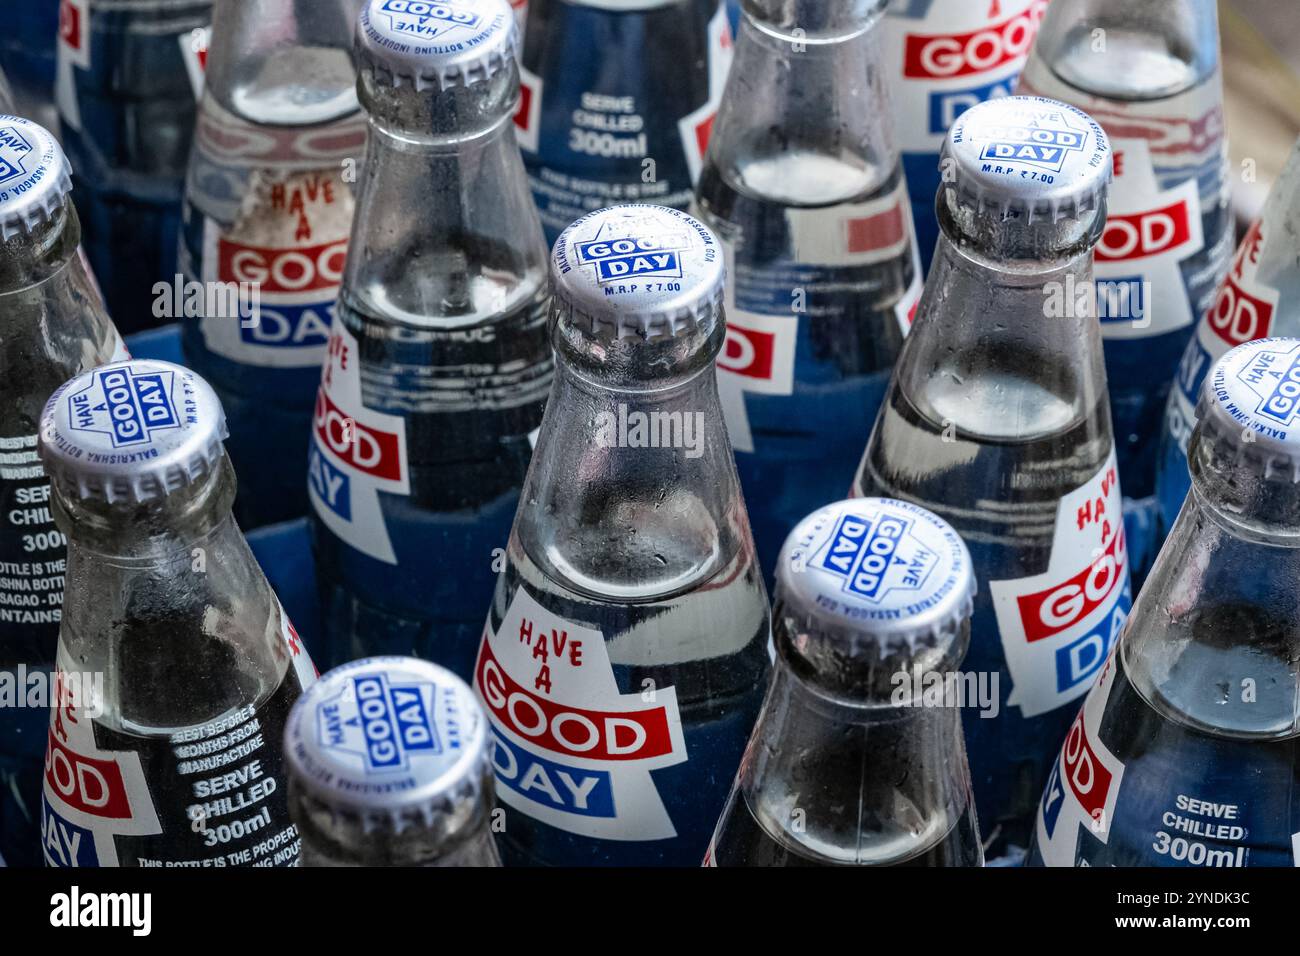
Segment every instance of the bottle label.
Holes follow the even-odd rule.
[[[74,130],[80,131],[82,127],[79,101],[77,96],[74,69],[89,70],[91,66],[91,47],[90,0],[61,0],[59,11],[59,28],[56,52],[56,72],[55,97],[60,120]]]
[[[1035,848],[1045,866],[1142,866],[1227,867],[1300,865],[1300,849],[1293,831],[1296,815],[1294,788],[1288,784],[1295,767],[1295,740],[1271,738],[1247,739],[1196,731],[1153,709],[1131,683],[1118,652],[1113,654],[1067,735],[1044,792],[1036,818]],[[1254,694],[1253,681],[1227,681],[1218,692]]]
[[[1008,705],[1020,707],[1025,718],[1060,708],[1084,694],[1113,647],[1131,606],[1131,591],[1115,453],[1113,449],[1107,461],[1092,479],[1060,499],[1048,566],[1040,575],[989,583],[1004,655],[1012,682]]]
[[[252,124],[225,111],[210,97],[204,100],[197,119],[188,222],[182,260],[187,279],[204,282],[205,306],[199,326],[207,349],[232,361],[254,366],[289,369],[318,367],[323,357],[344,268],[355,204],[352,185],[356,177],[356,157],[365,143],[365,122],[359,113],[308,127],[273,127]]]
[[[653,69],[630,69],[620,81],[616,73],[573,72],[561,58],[553,58],[554,68],[542,77],[528,68],[538,63],[521,63],[521,92],[515,119],[517,139],[528,163],[529,177],[541,220],[550,234],[557,234],[587,212],[618,203],[646,202],[686,209],[691,203],[693,182],[699,175],[733,55],[732,38],[724,4],[719,3],[707,23],[707,60],[703,76],[696,82],[690,62],[682,64],[678,88],[687,95],[671,99],[688,111],[672,120],[662,116],[663,90],[653,86]],[[609,10],[588,5],[553,4],[551,13],[571,36],[626,36],[627,49],[605,51],[601,58],[637,64],[644,56],[645,34],[665,17],[696,16],[693,12]],[[611,30],[609,20],[628,21],[638,16],[647,20],[646,31]],[[543,128],[543,112],[553,118],[554,127]]]
[[[893,78],[894,113],[898,118],[899,147],[903,152],[934,155],[936,161],[950,126],[965,110],[989,99],[1010,95],[1031,48],[1048,0],[911,0],[891,4],[885,26],[890,39],[885,48],[886,75]]]
[[[50,641],[43,655],[35,660],[49,663],[60,619],[66,562],[65,537],[55,526],[50,505],[51,489],[37,454],[37,435],[0,437],[0,633],[36,633],[29,628],[39,625]]]
[[[650,771],[683,763],[688,759],[675,687],[658,687],[638,693],[620,693],[601,632],[553,615],[520,586],[497,632],[487,625],[475,670],[475,688],[487,711],[495,739],[494,760],[498,798],[510,808],[553,827],[590,838],[623,841],[649,841],[673,838],[677,832]]]
[[[801,315],[807,315],[809,299],[823,295],[834,309],[834,290],[863,285],[863,276],[855,270],[910,255],[914,280],[893,309],[900,328],[906,333],[921,291],[921,270],[912,234],[910,205],[902,179],[890,193],[866,202],[814,209],[790,208],[785,211],[790,243],[798,261],[746,263],[731,242],[723,241],[729,280],[726,287],[727,330],[725,343],[717,361],[719,391],[733,448],[740,453],[757,451],[744,398],[747,394],[788,396],[794,393],[797,344]]]
[[[1068,101],[1094,116],[1107,132],[1113,151],[1114,176],[1108,192],[1108,220],[1094,253],[1098,311],[1104,338],[1132,339],[1158,335],[1189,326],[1197,317],[1183,279],[1182,264],[1220,237],[1203,235],[1202,211],[1220,203],[1225,186],[1226,142],[1222,111],[1221,79],[1218,73],[1184,93],[1163,100],[1120,102],[1091,97],[1067,86],[1044,68],[1021,80],[1021,91]]]
[[[1060,755],[1049,777],[1038,813],[1036,849],[1047,866],[1075,866],[1076,837],[1080,827],[1104,835],[1113,816],[1125,767],[1100,738],[1100,724],[1116,680],[1114,661],[1108,656],[1099,678],[1067,733]]]
[[[292,659],[279,688],[259,707],[241,707],[205,724],[177,730],[166,736],[139,736],[109,729],[95,721],[103,702],[86,697],[63,699],[52,709],[46,762],[42,816],[43,849],[47,865],[62,867],[124,866],[201,867],[296,865],[300,841],[288,815],[281,762],[283,733],[289,710],[304,688],[315,680],[315,670],[287,616],[280,609],[281,633]],[[61,677],[76,668],[59,644],[58,668]]]
[[[211,36],[211,27],[200,27],[178,36],[182,57],[196,100],[201,102]]]
[[[357,550],[377,560],[394,565],[397,561],[381,508],[379,492],[405,496],[411,493],[405,418],[368,409],[362,400],[358,345],[354,336],[335,318],[315,405],[309,461],[308,493],[316,514],[330,531]]]
[[[1281,295],[1259,271],[1266,241],[1265,226],[1262,220],[1253,224],[1239,246],[1229,272],[1217,290],[1214,302],[1199,323],[1195,334],[1189,341],[1179,367],[1167,412],[1168,426],[1185,459],[1192,429],[1195,423],[1195,409],[1205,376],[1218,360],[1232,348],[1270,335],[1274,316]]]
[[[339,168],[330,167],[309,171],[257,170],[250,175],[248,189],[235,221],[226,229],[209,217],[204,222],[199,272],[206,289],[219,285],[234,291],[239,307],[216,314],[206,309],[200,325],[208,350],[232,360],[255,366],[298,368],[318,365],[324,353],[345,263],[353,210],[353,196]]]

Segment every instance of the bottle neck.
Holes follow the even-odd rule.
[[[222,456],[219,465],[194,482],[167,495],[144,502],[117,501],[110,504],[100,499],[76,497],[58,481],[53,483],[53,510],[56,522],[68,538],[70,546],[103,558],[144,567],[155,561],[170,562],[224,525],[229,525],[235,536],[241,537],[230,516],[236,487],[233,469],[228,458]]]
[[[1057,259],[994,259],[945,223],[913,328],[905,342],[896,371],[896,382],[915,408],[933,422],[973,435],[1024,441],[1063,432],[1096,413],[1108,423],[1109,417],[1090,246],[1076,247]]]
[[[0,241],[0,295],[17,292],[43,282],[60,272],[77,254],[81,233],[79,220],[71,202],[64,201],[53,213],[28,232],[22,232],[6,240]]]
[[[56,215],[30,233],[0,243],[0,438],[35,436],[41,412],[51,392],[80,371],[122,357],[120,341],[78,253],[80,230],[74,207],[67,203]]]
[[[958,707],[939,704],[897,707],[877,701],[869,703],[830,693],[798,675],[799,664],[783,627],[779,623],[774,636],[778,655],[769,690],[741,768],[739,787],[753,815],[773,834],[830,863],[883,865],[905,861],[943,840],[970,809],[970,784]],[[819,785],[811,791],[804,782],[814,773]]]
[[[289,786],[290,811],[302,839],[302,865],[307,866],[462,866],[471,867],[500,865],[491,830],[490,802],[485,795],[491,793],[491,778],[481,781],[482,791],[477,799],[459,799],[450,812],[440,812],[427,819],[414,812],[399,828],[386,823],[365,822],[350,813],[335,811],[306,792],[292,777]]]
[[[801,205],[840,203],[871,193],[892,174],[899,160],[889,117],[889,93],[883,68],[878,3],[854,2],[823,3],[800,0],[761,0],[746,4],[738,32],[735,57],[710,143],[709,163],[744,191]],[[795,166],[818,171],[814,179],[790,175]]]
[[[638,339],[604,343],[577,332],[563,318],[555,324],[556,375],[525,489],[515,531],[532,561],[571,590],[597,598],[617,597],[627,602],[660,600],[701,585],[742,556],[751,555],[753,546],[719,399],[712,357],[720,347],[725,327],[711,323],[704,345],[690,346],[690,334],[649,343]]]
[[[414,90],[409,86],[380,88],[363,72],[362,101],[371,112],[363,178],[360,189],[344,283],[350,303],[371,314],[392,318],[417,326],[451,327],[487,322],[526,306],[540,295],[544,286],[546,246],[512,130],[511,116],[517,88],[517,70],[512,64],[490,82],[443,92]]]
[[[55,483],[54,518],[68,537],[67,579],[60,634],[60,655],[81,670],[103,675],[103,713],[95,719],[115,729],[138,734],[163,734],[209,722],[238,707],[259,706],[277,692],[290,665],[278,603],[230,512],[235,490],[233,471],[224,457],[219,468],[205,478],[158,501],[135,505],[70,500]]]
[[[1188,463],[1194,495],[1200,508],[1236,535],[1247,540],[1284,547],[1300,547],[1300,485],[1295,480],[1295,470],[1278,462],[1270,467],[1266,451],[1256,452],[1255,435],[1250,431],[1219,420],[1202,422],[1189,444]]]
[[[1300,733],[1300,686],[1300,594],[1294,584],[1300,576],[1300,525],[1293,520],[1284,534],[1263,535],[1259,521],[1244,521],[1240,503],[1225,496],[1223,484],[1194,467],[1192,489],[1133,608],[1120,645],[1126,671],[1137,691],[1163,714],[1214,736],[1249,738],[1289,737]],[[1293,504],[1300,495],[1292,484],[1283,491]]]
[[[310,126],[330,121],[356,111],[355,72],[350,52],[353,30],[363,0],[217,0],[214,8],[210,48],[212,52],[205,73],[205,95],[212,97],[227,111],[250,122],[270,126]]]

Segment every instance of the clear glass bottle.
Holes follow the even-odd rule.
[[[722,0],[528,0],[521,63],[522,100],[514,122],[549,246],[574,219],[609,204],[646,202],[687,210],[718,111],[732,57],[732,34]]]
[[[195,76],[202,76],[193,48],[192,34],[209,26],[213,0],[63,0],[56,85],[61,141],[73,165],[74,195],[83,220],[85,250],[100,281],[109,310],[125,334],[166,321],[153,308],[155,283],[174,279],[182,199],[197,107]]]
[[[41,419],[40,454],[51,479],[55,517],[68,539],[67,587],[56,662],[64,690],[50,715],[42,829],[46,862],[56,866],[218,866],[295,865],[299,840],[288,814],[282,767],[283,730],[291,705],[315,678],[315,669],[231,515],[236,479],[223,449],[224,417],[214,391],[193,372],[170,363],[141,360],[110,364],[72,379],[52,394]]]
[[[970,618],[976,585],[967,548],[949,524],[913,504],[889,499],[859,499],[827,505],[800,523],[787,539],[778,565],[773,628],[776,663],[766,699],[704,864],[711,866],[982,866],[983,860],[958,707],[979,703],[966,700],[958,669],[970,639]]]
[[[1009,97],[974,106],[955,122],[942,153],[946,176],[936,201],[942,234],[918,312],[856,478],[854,494],[902,497],[947,519],[968,544],[982,587],[976,601],[966,671],[998,680],[1000,709],[993,720],[963,714],[979,817],[990,858],[1026,848],[1037,798],[1079,697],[1086,693],[1112,646],[1132,600],[1091,268],[1093,246],[1105,220],[1105,191],[1111,163],[1106,136],[1094,120],[1073,107],[1039,97]]]
[[[1231,348],[1262,337],[1300,335],[1300,267],[1291,237],[1300,234],[1300,143],[1298,139],[1283,170],[1267,196],[1260,219],[1253,224],[1239,244],[1230,269],[1187,344],[1167,406],[1161,441],[1157,487],[1164,529],[1171,528],[1190,489],[1187,449],[1195,422],[1195,407],[1203,382],[1215,363]]]
[[[724,337],[722,249],[707,228],[681,211],[649,205],[623,205],[588,215],[565,230],[551,255],[552,339],[558,356],[555,380],[480,649],[474,682],[494,730],[497,797],[507,810],[499,840],[506,863],[694,865],[702,858],[761,702],[768,671],[769,610],[717,397],[714,363]]]
[[[818,0],[745,0],[732,72],[697,189],[697,214],[723,241],[728,264],[727,341],[719,361],[719,387],[762,565],[769,581],[780,549],[790,530],[811,511],[844,495],[903,342],[921,283],[906,186],[894,137],[881,31],[883,0],[828,4]]]
[[[302,516],[309,510],[303,475],[307,460],[313,402],[346,261],[354,208],[353,191],[365,138],[365,119],[358,106],[350,44],[362,0],[215,0],[209,61],[187,181],[180,256],[185,283],[201,283],[196,309],[187,306],[182,339],[187,362],[216,388],[231,424],[228,451],[241,481],[235,514],[246,528]]]
[[[1017,92],[1047,96],[1076,105],[1098,120],[1111,138],[1115,170],[1108,201],[1108,221],[1096,248],[1095,270],[1111,408],[1127,509],[1141,516],[1134,528],[1152,526],[1157,451],[1164,410],[1180,357],[1196,321],[1206,311],[1229,266],[1234,242],[1220,63],[1217,6],[1214,0],[1172,0],[1151,4],[1117,0],[1057,0],[1049,5]],[[1146,570],[1159,539],[1152,533],[1133,543],[1135,573]]]
[[[49,484],[36,453],[40,414],[50,393],[70,377],[105,362],[125,358],[125,350],[79,253],[80,224],[69,194],[71,187],[66,159],[51,133],[29,120],[3,114],[0,118],[0,668],[14,675],[18,687],[27,687],[21,668],[33,674],[53,669],[64,587],[67,545],[51,513]],[[0,855],[14,865],[39,864],[39,809],[48,712],[45,706],[0,707]]]
[[[939,233],[933,200],[940,183],[939,156],[948,129],[962,112],[981,101],[1011,94],[1031,48],[1048,0],[892,0],[883,23],[886,71],[890,81],[897,132],[923,270],[928,271]]]
[[[506,544],[555,366],[546,325],[546,249],[510,124],[518,88],[513,14],[505,0],[467,0],[454,8],[463,23],[388,11],[384,0],[371,0],[361,17],[357,47],[362,105],[370,115],[370,134],[347,268],[317,401],[308,470],[317,572],[321,589],[324,660],[332,664],[379,653],[411,654],[437,661],[469,680],[482,634],[482,615],[495,587],[494,562]]]
[[[284,736],[291,812],[302,838],[302,866],[500,866],[500,859],[492,834],[492,772],[487,718],[468,685],[445,669],[425,661],[401,657],[376,657],[351,662],[327,673],[294,704]]]
[[[1300,866],[1300,671],[1300,603],[1295,586],[1300,564],[1300,339],[1272,337],[1239,346],[1221,358],[1205,380],[1190,446],[1191,491],[1151,572],[1114,652],[1073,723],[1043,794],[1030,861],[1054,866]]]

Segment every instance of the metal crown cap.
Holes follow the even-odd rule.
[[[417,91],[432,88],[440,90],[483,82],[510,64],[516,53],[517,28],[508,0],[369,0],[360,15],[356,41],[358,65],[395,86],[410,82]]]
[[[885,646],[903,644],[914,650],[927,639],[942,642],[955,636],[972,613],[976,584],[970,556],[964,541],[948,523],[915,504],[889,498],[859,498],[829,504],[801,521],[785,540],[777,565],[776,597],[804,633],[845,635],[849,641],[876,642]]]
[[[223,409],[213,389],[196,373],[170,362],[128,359],[87,371],[63,384],[51,395],[42,414],[38,449],[49,478],[70,498],[141,502],[158,499],[187,486],[212,470],[222,457],[227,428]]]
[[[1051,223],[1078,217],[1099,207],[1112,174],[1111,148],[1104,130],[1092,117],[1073,106],[1043,97],[1012,96],[985,101],[965,111],[952,126],[941,151],[940,166],[945,178],[941,190],[954,190],[958,201],[980,214],[987,212],[1003,217],[1022,216],[1029,222]]]
[[[0,115],[0,238],[7,240],[28,232],[50,218],[64,203],[71,188],[69,165],[61,148],[51,133],[32,121],[12,115]]]
[[[721,307],[725,271],[723,250],[715,234],[702,223],[680,210],[649,204],[623,204],[592,212],[572,223],[558,238],[551,255],[551,280],[556,309],[569,318],[619,339],[634,336],[644,338],[671,337],[691,330],[715,317]]]
[[[294,704],[285,729],[285,754],[293,777],[306,793],[331,810],[359,817],[365,825],[404,827],[415,815],[431,827],[439,815],[450,814],[466,801],[478,801],[490,777],[490,753],[487,718],[468,685],[442,666],[408,657],[387,656],[361,659],[341,666],[320,677]]]
[[[1205,379],[1197,409],[1199,441],[1212,441],[1231,450],[1237,461],[1268,477],[1280,477],[1300,483],[1300,338],[1269,338],[1252,341],[1236,347],[1223,356]]]

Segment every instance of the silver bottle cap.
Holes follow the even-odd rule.
[[[941,152],[940,167],[943,178],[941,189],[954,191],[958,202],[981,214],[1022,218],[1031,223],[1054,223],[1066,219],[1076,219],[1100,207],[1111,178],[1112,160],[1109,139],[1095,119],[1073,106],[1043,97],[1011,96],[985,101],[965,111],[951,127]]]
[[[397,87],[409,82],[417,91],[431,88],[439,90],[481,83],[509,65],[516,54],[518,32],[510,5],[504,0],[369,0],[360,15],[356,44],[358,66],[371,71],[376,77]]]
[[[1224,354],[1205,379],[1196,413],[1198,421],[1195,442],[1211,441],[1226,455],[1266,477],[1300,482],[1300,338],[1266,338],[1245,343]]]
[[[555,311],[567,320],[615,339],[633,336],[648,339],[674,336],[714,320],[720,314],[725,270],[722,246],[710,229],[684,211],[648,204],[626,204],[595,211],[575,221],[558,237],[551,256],[551,277]]]
[[[360,819],[366,827],[382,826],[400,830],[417,822],[433,828],[440,817],[464,817],[457,809],[481,801],[492,777],[487,717],[469,687],[451,672],[427,661],[393,656],[359,659],[328,672],[309,688],[293,706],[285,731],[285,756],[296,784],[312,799],[332,811]]]
[[[7,240],[28,232],[53,216],[64,203],[72,187],[67,159],[57,141],[45,128],[27,119],[10,115],[0,115],[0,238]]]
[[[776,598],[802,634],[830,635],[846,644],[842,652],[851,655],[854,647],[873,642],[888,652],[944,643],[957,635],[972,612],[976,583],[967,547],[955,530],[943,520],[915,504],[887,498],[858,498],[830,504],[802,520],[786,539],[777,564]]]
[[[69,497],[141,502],[161,498],[188,485],[209,472],[221,460],[227,429],[223,409],[213,389],[191,370],[163,361],[128,359],[87,371],[60,386],[49,399],[42,414],[38,449],[50,480]]]

